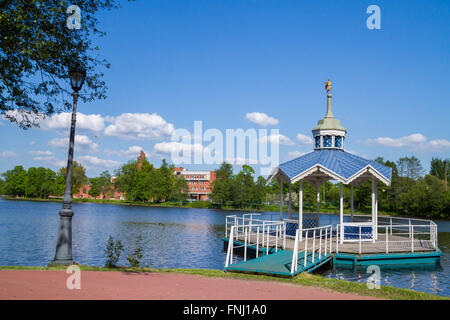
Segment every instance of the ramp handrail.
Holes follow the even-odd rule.
[[[276,222],[265,221],[261,224],[253,224],[242,227],[238,225],[230,227],[229,239],[225,264],[225,268],[234,263],[233,262],[234,248],[244,248],[244,261],[247,261],[247,250],[250,245],[255,248],[255,258],[258,258],[259,254],[260,248],[266,248],[266,255],[269,254],[269,250],[273,247],[275,252],[277,252],[279,248],[285,248],[286,242],[286,237],[285,222],[281,221]],[[242,240],[243,244],[237,246],[233,245],[235,240]]]
[[[308,252],[311,252],[311,262],[314,263],[315,261],[315,253],[318,252],[318,257],[319,261],[322,257],[322,253],[326,258],[327,254],[331,254],[332,250],[332,225],[326,225],[326,226],[304,229],[302,230],[305,234],[302,240],[300,240],[299,235],[299,228],[296,231],[291,267],[291,274],[297,273],[298,269],[298,261],[299,253],[304,255],[304,267],[308,266],[307,265],[308,259]],[[318,246],[316,246],[316,242],[318,242]],[[311,244],[308,246],[310,240]]]

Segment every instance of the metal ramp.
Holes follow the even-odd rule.
[[[258,274],[264,274],[282,276],[294,276],[302,272],[310,272],[322,265],[331,260],[331,254],[321,254],[320,259],[318,253],[307,252],[307,254],[303,251],[298,252],[297,259],[297,268],[292,269],[293,254],[293,250],[279,250],[279,251],[271,254],[262,256],[258,258],[253,259],[236,263],[225,268],[225,271],[232,272],[238,272]],[[305,255],[306,257],[306,265],[305,262]]]

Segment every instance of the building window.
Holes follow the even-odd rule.
[[[342,137],[340,136],[335,136],[335,147],[338,148],[342,148]]]
[[[315,139],[315,148],[320,148],[320,136],[316,136]]]
[[[327,136],[324,136],[323,142],[323,146],[326,147],[332,147],[332,137],[329,135],[325,135]]]

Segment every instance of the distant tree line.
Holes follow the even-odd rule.
[[[390,187],[378,182],[379,211],[404,215],[445,218],[449,218],[450,209],[449,172],[450,159],[432,158],[430,172],[426,175],[419,159],[413,156],[400,158],[397,162],[387,161],[380,157],[376,161],[392,168],[392,182]],[[85,169],[75,161],[73,171],[72,192],[77,193],[80,187],[87,183],[91,184],[89,194],[95,198],[102,194],[107,198],[111,197],[115,189],[124,193],[128,201],[161,202],[170,200],[182,203],[188,198],[188,185],[183,176],[173,174],[173,167],[163,160],[160,168],[156,168],[144,158],[140,163],[132,160],[114,172],[116,177],[113,183],[108,171],[101,172],[100,176],[88,179],[85,174]],[[216,207],[231,207],[245,209],[260,208],[267,203],[266,196],[270,194],[279,195],[279,186],[275,180],[267,186],[264,177],[256,177],[253,168],[244,164],[239,173],[233,174],[232,166],[224,162],[216,171],[216,179],[212,184],[211,202]],[[51,169],[30,167],[27,171],[21,165],[2,174],[0,181],[0,194],[22,197],[39,198],[46,198],[52,195],[62,196],[64,192],[66,169],[62,168],[55,173]],[[327,182],[320,186],[321,200],[321,207],[337,211],[339,204],[340,185]],[[360,212],[370,212],[371,198],[371,182],[366,183],[354,189],[354,209]],[[308,183],[303,183],[304,209],[314,211],[317,192],[316,188]],[[350,208],[350,185],[344,185],[344,206]],[[284,183],[283,188],[284,197],[287,201],[288,184]],[[299,184],[292,184],[292,193],[298,193]],[[298,209],[298,202],[292,201],[293,210]]]
[[[20,165],[14,167],[14,169],[7,171],[1,175],[3,179],[0,179],[0,194],[2,194],[19,197],[38,198],[47,198],[50,196],[63,196],[65,188],[66,167],[59,169],[56,173],[50,169],[42,167],[30,167],[27,171]],[[88,180],[85,174],[85,168],[74,161],[73,168],[72,189],[72,193],[77,193],[81,186],[88,182]]]

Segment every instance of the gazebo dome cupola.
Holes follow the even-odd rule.
[[[331,101],[331,82],[329,78],[325,84],[325,88],[327,92],[327,112],[325,117],[321,120],[319,120],[317,125],[312,129],[314,140],[313,142],[315,150],[324,149],[344,149],[344,141],[346,134],[346,129],[344,128],[339,120],[335,118],[332,112]]]

